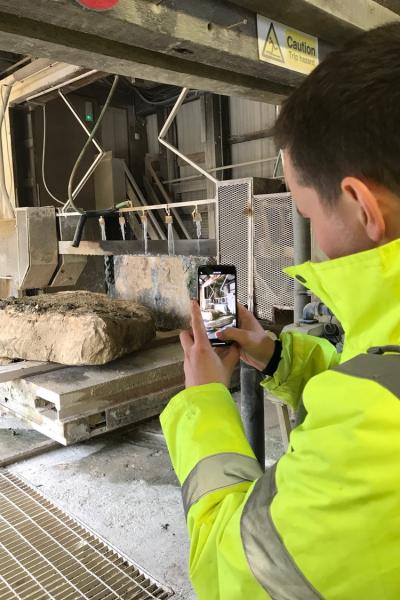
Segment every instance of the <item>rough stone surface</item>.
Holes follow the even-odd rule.
[[[139,302],[150,310],[156,323],[157,329],[166,329],[187,328],[190,322],[190,299],[197,296],[197,270],[200,265],[211,264],[216,261],[209,257],[177,256],[159,255],[161,256],[119,256],[114,258],[115,286],[112,294],[117,298]]]
[[[154,321],[147,309],[133,302],[111,300],[107,295],[81,291],[79,292],[65,292],[28,297],[0,300],[0,356],[4,357],[55,362],[68,365],[101,365],[141,348],[149,342],[155,335]]]

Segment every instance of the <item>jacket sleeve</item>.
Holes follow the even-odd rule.
[[[262,471],[246,438],[238,410],[232,397],[227,388],[221,384],[208,384],[187,389],[173,398],[161,415],[160,419],[173,466],[182,487],[182,494],[191,544],[189,568],[192,582],[199,599],[223,598],[210,590],[210,581],[214,581],[215,590],[224,585],[222,580],[227,569],[222,566],[225,557],[235,556],[234,579],[242,585],[251,574],[243,554],[238,517],[244,505],[248,491],[256,480],[262,475]],[[231,579],[229,586],[235,585]]]
[[[296,409],[302,396],[305,385],[314,376],[326,370],[335,366],[339,363],[340,357],[333,345],[325,339],[293,331],[282,333],[280,338],[282,343],[282,357],[277,369],[272,377],[268,377],[262,382],[262,386],[275,397]]]

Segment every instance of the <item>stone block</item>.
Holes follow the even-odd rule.
[[[0,300],[0,356],[30,360],[55,362],[68,365],[101,365],[139,349],[150,342],[155,337],[155,327],[154,322],[148,310],[134,302],[112,300],[107,295],[81,291],[76,291]]]
[[[112,293],[116,298],[138,302],[150,310],[156,323],[157,329],[166,329],[187,328],[190,322],[190,299],[197,296],[197,270],[200,265],[211,264],[216,261],[209,257],[177,256],[160,255],[156,256],[126,256],[116,256],[114,260],[115,286]]]

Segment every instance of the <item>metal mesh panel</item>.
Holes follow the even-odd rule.
[[[247,207],[251,201],[252,193],[252,179],[248,178],[244,179],[218,183],[219,236],[220,242],[220,260],[222,264],[233,265],[237,268],[238,300],[241,303],[246,304],[248,300],[247,287],[248,289],[248,217],[245,212]]]
[[[253,200],[254,218],[254,263],[255,311],[257,316],[262,319],[273,320],[273,307],[293,309],[294,297],[294,288],[292,279],[282,273],[282,269],[293,264],[293,237],[292,214],[292,200],[290,194],[286,193],[254,196]]]
[[[46,599],[63,600],[87,599],[96,600],[126,600],[165,599],[172,595],[170,591],[162,588],[157,582],[118,552],[40,495],[17,477],[3,470],[0,474],[0,599],[5,600],[42,600]]]

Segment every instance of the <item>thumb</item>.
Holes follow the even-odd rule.
[[[237,328],[231,327],[221,331],[217,332],[216,335],[219,339],[226,341],[233,341],[241,346],[245,346],[248,341],[248,332],[249,331]]]

